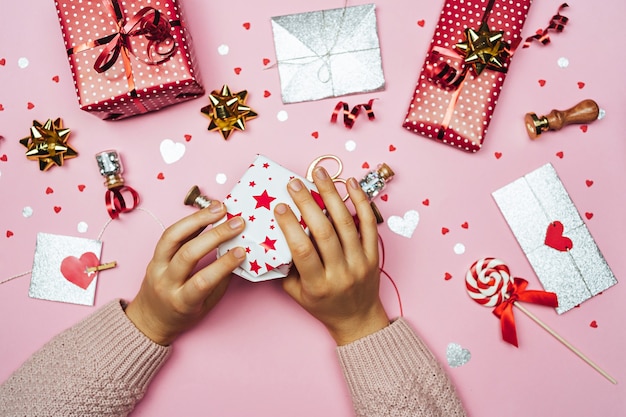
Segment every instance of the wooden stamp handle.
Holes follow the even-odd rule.
[[[543,131],[550,130],[557,131],[570,124],[583,124],[590,123],[597,119],[599,114],[599,108],[596,102],[590,99],[585,99],[571,108],[566,110],[558,110],[554,109],[547,115],[539,118],[533,113],[527,113],[525,117],[525,122],[529,136],[535,140]]]

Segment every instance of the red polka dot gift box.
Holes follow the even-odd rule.
[[[469,152],[476,152],[480,150],[509,67],[513,52],[522,40],[521,33],[532,0],[447,0],[444,5],[430,45],[403,127],[413,132]]]
[[[80,1],[58,0],[56,7],[79,102],[80,108],[106,120],[116,120],[161,109],[167,106],[202,96],[204,91],[194,67],[194,56],[177,0],[160,1],[156,0],[84,0]]]

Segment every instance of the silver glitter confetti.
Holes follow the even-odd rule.
[[[35,251],[29,291],[29,296],[33,298],[85,305],[93,305],[94,301],[97,278],[97,273],[87,273],[86,268],[92,266],[97,266],[102,251],[102,242],[97,240],[42,233],[38,233]]]
[[[559,305],[556,310],[560,315],[586,300],[616,284],[616,279],[551,164],[547,164],[492,193],[495,200],[521,247],[546,291],[555,292],[558,297]],[[571,239],[572,249],[561,251],[545,244],[548,227],[555,221],[561,222],[564,228],[562,236]]]
[[[385,84],[380,53],[376,16],[374,4],[271,17],[283,103],[290,103],[307,101],[358,93],[383,90]]]
[[[450,367],[454,368],[462,366],[468,362],[471,358],[471,354],[469,350],[464,348],[460,345],[456,343],[449,343],[447,347],[446,353],[447,361]]]

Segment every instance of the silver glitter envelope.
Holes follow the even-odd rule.
[[[357,93],[382,90],[385,84],[381,59],[374,3],[365,5],[271,17],[283,103],[290,103],[308,101]]]
[[[546,164],[538,169],[493,192],[493,197],[534,270],[546,291],[556,292],[559,303],[556,312],[561,314],[614,285],[617,281],[559,178],[552,164]]]
[[[29,291],[29,296],[33,298],[85,305],[93,305],[97,280],[97,272],[88,272],[88,268],[98,266],[102,248],[102,241],[83,238],[42,233],[38,232]]]

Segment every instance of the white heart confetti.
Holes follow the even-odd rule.
[[[461,255],[462,254],[465,252],[465,245],[461,243],[457,243],[454,247],[453,251],[454,249],[455,254]]]
[[[224,44],[223,44],[218,47],[218,53],[223,56],[228,54],[229,52],[229,46]]]
[[[282,122],[287,120],[288,118],[288,113],[284,110],[282,110],[277,113],[277,119]]]
[[[161,155],[166,164],[171,164],[180,160],[185,153],[186,149],[185,145],[182,143],[177,143],[169,139],[164,139],[160,145],[160,149]]]
[[[225,184],[227,180],[227,176],[223,173],[218,173],[215,179],[218,184]]]
[[[86,222],[82,221],[78,223],[77,228],[78,232],[83,233],[87,232],[88,228],[88,224]]]
[[[420,217],[418,212],[414,210],[410,210],[405,213],[403,217],[395,216],[390,216],[387,221],[387,224],[390,230],[395,233],[408,238],[411,238],[412,235],[419,222]]]
[[[357,143],[352,140],[348,140],[345,144],[345,147],[347,151],[351,151],[350,152],[355,150],[357,145],[355,144]]]
[[[447,347],[446,355],[449,366],[454,368],[462,366],[468,362],[471,358],[471,352],[460,345],[456,343],[449,343]]]

